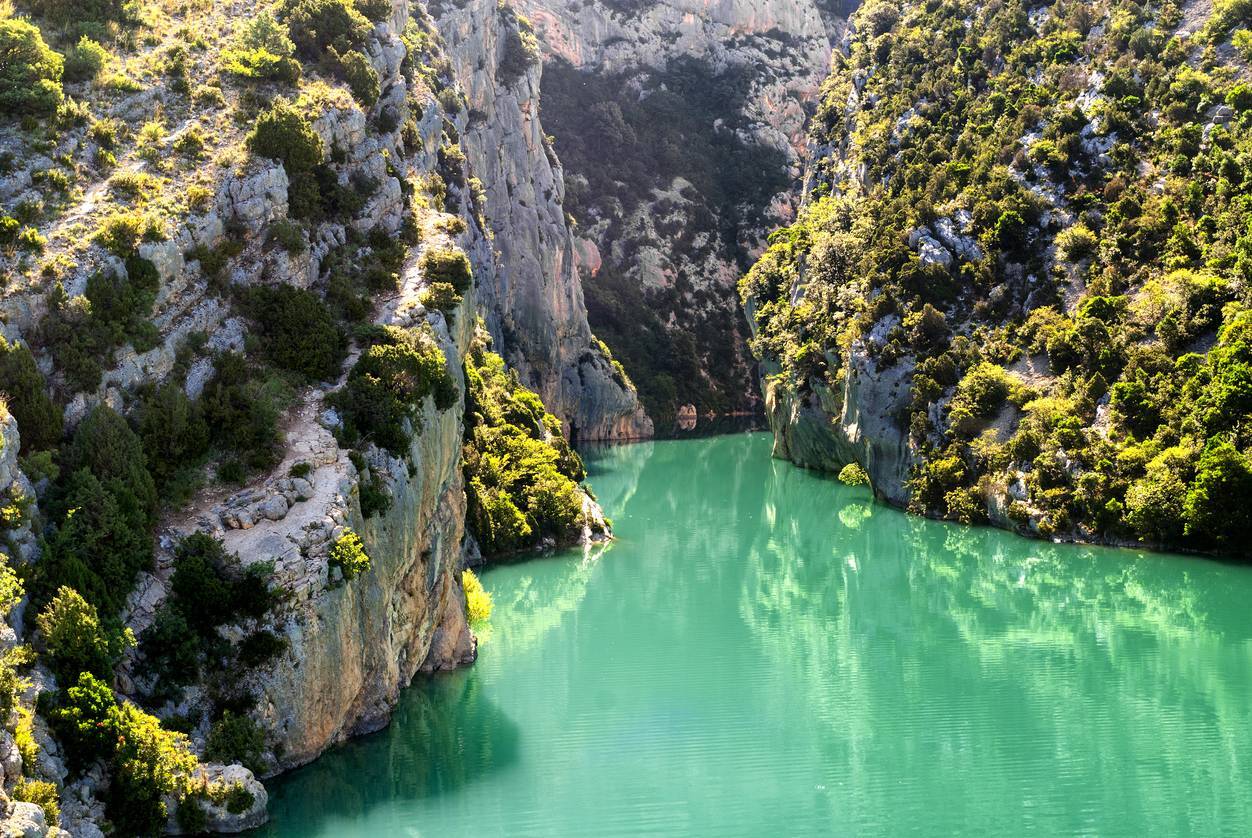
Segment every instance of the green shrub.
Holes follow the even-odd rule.
[[[184,734],[163,730],[158,719],[130,704],[112,707],[108,726],[114,733],[116,744],[110,765],[110,783],[106,798],[106,816],[121,835],[157,835],[163,831],[168,814],[164,796],[185,797],[191,789],[197,761]]]
[[[381,92],[379,75],[367,57],[358,50],[352,50],[341,56],[339,60],[341,74],[357,101],[366,108],[372,107],[377,100]]]
[[[278,367],[296,372],[315,380],[337,379],[346,348],[346,340],[329,310],[318,295],[310,291],[285,285],[252,288],[245,296],[246,303],[264,338],[267,357]]]
[[[61,81],[63,66],[62,57],[47,46],[38,28],[26,20],[9,17],[0,19],[0,79],[0,112],[11,115],[49,115],[55,113],[63,100]]]
[[[227,710],[220,719],[211,726],[205,748],[205,759],[225,764],[238,763],[257,774],[261,773],[264,767],[262,759],[265,748],[265,735],[260,726],[250,717],[233,713]]]
[[[1228,441],[1215,438],[1208,442],[1196,465],[1196,477],[1186,493],[1183,512],[1186,522],[1186,534],[1203,545],[1236,552],[1245,551],[1252,531],[1252,466],[1247,455],[1242,453]]]
[[[421,304],[428,309],[437,310],[450,314],[462,304],[462,297],[450,283],[444,282],[436,282],[427,287],[422,293],[420,299]]]
[[[340,56],[363,46],[372,29],[371,23],[355,6],[351,0],[283,0],[279,4],[279,18],[288,25],[290,35],[300,53],[307,59],[319,60],[331,49]]]
[[[330,396],[328,401],[341,412],[349,439],[363,437],[398,455],[407,452],[410,439],[406,424],[416,421],[422,401],[428,396],[433,396],[437,410],[449,409],[457,400],[456,388],[447,369],[444,355],[427,333],[385,326],[376,331],[350,373],[345,387]]]
[[[159,486],[166,487],[188,467],[199,461],[208,452],[209,430],[200,404],[189,399],[180,385],[171,381],[143,393],[137,410],[138,430],[154,479]]]
[[[468,259],[464,253],[458,250],[442,248],[432,248],[424,252],[419,262],[419,266],[428,284],[446,283],[452,286],[456,293],[463,294],[469,290],[472,282],[472,270]]]
[[[32,10],[55,23],[63,25],[80,25],[101,24],[111,22],[123,22],[127,20],[124,0],[33,0],[29,4]]]
[[[308,247],[303,226],[288,219],[280,219],[271,226],[268,233],[268,240],[276,242],[289,254],[296,255],[304,252]]]
[[[297,218],[314,218],[321,212],[323,195],[318,176],[324,154],[322,141],[304,115],[284,99],[278,98],[270,109],[260,115],[253,130],[248,137],[248,146],[254,155],[281,161],[290,181],[288,195],[290,215]]]
[[[50,667],[61,683],[72,683],[80,672],[88,672],[102,679],[111,677],[113,665],[120,656],[126,641],[121,631],[106,631],[102,626],[96,609],[72,588],[61,587],[51,601],[37,617],[36,623],[42,635]]]
[[[76,428],[73,438],[62,459],[62,467],[68,474],[84,468],[103,483],[128,506],[133,506],[148,526],[155,525],[158,508],[158,501],[154,482],[150,473],[142,442],[124,419],[107,405],[100,405],[93,409]]]
[[[68,82],[88,81],[96,78],[104,68],[112,59],[111,53],[96,41],[83,34],[75,46],[66,54],[64,62],[64,79]]]
[[[335,542],[332,546],[328,557],[328,565],[332,568],[339,568],[345,581],[350,581],[358,575],[369,571],[371,564],[370,558],[366,553],[362,542],[358,534],[351,530],[346,530]]]
[[[215,359],[215,374],[204,390],[201,401],[212,441],[223,450],[237,453],[246,467],[255,470],[270,468],[279,458],[282,438],[278,423],[281,404],[272,387],[251,368],[243,356],[232,353],[224,353]]]
[[[59,793],[55,783],[21,777],[13,789],[12,796],[14,800],[36,804],[43,810],[46,824],[53,825],[59,823]]]
[[[485,590],[475,573],[469,569],[464,569],[462,573],[462,583],[466,597],[467,613],[467,618],[472,626],[480,626],[489,621],[493,608],[492,596]]]
[[[62,432],[62,410],[49,399],[46,383],[28,347],[18,343],[10,343],[0,335],[0,391],[4,396],[9,410],[18,422],[22,452],[28,454],[33,451],[52,448],[59,443]]]
[[[201,667],[202,640],[189,626],[182,611],[172,605],[163,605],[158,610],[152,623],[139,636],[139,648],[145,669],[155,677],[155,684],[151,694],[155,698],[177,699],[183,687],[194,682],[199,678]]]
[[[837,478],[846,485],[853,486],[870,485],[870,478],[866,471],[858,463],[849,463],[840,470]]]
[[[566,543],[582,533],[582,495],[577,484],[585,475],[581,461],[561,436],[559,420],[547,413],[538,397],[518,383],[516,376],[507,372],[502,358],[488,351],[480,340],[471,351],[466,364],[468,391],[466,409],[467,434],[462,456],[468,505],[467,522],[487,556],[529,547],[546,535]]]
[[[295,46],[285,27],[278,23],[269,11],[264,11],[239,23],[229,46],[223,50],[221,58],[223,72],[248,79],[269,80],[293,84],[300,80],[301,70],[299,62],[294,58]]]

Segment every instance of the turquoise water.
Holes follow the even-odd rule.
[[[757,434],[611,448],[589,456],[590,480],[617,529],[619,541],[607,550],[564,554],[496,568],[482,574],[497,606],[474,668],[414,684],[387,731],[345,746],[273,785],[271,836],[894,835],[1252,835],[1252,570],[1198,559],[1039,543],[989,529],[969,529],[912,518],[871,502],[868,493],[770,459],[768,436]]]

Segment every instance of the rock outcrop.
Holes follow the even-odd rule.
[[[805,125],[829,66],[832,44],[842,36],[844,5],[817,2],[666,0],[644,3],[597,0],[516,0],[513,4],[532,24],[547,66],[543,92],[546,122],[565,161],[581,248],[596,275],[584,281],[593,326],[638,382],[653,419],[670,426],[682,404],[693,403],[702,415],[755,411],[759,406],[734,285],[760,250],[766,233],[794,216],[792,185],[806,154]]]
[[[539,119],[541,65],[527,53],[516,17],[491,0],[472,0],[464,4],[434,3],[430,4],[466,98],[470,118],[461,138],[472,168],[484,188],[484,212],[493,233],[497,259],[478,266],[482,309],[496,348],[521,375],[523,383],[540,394],[549,410],[563,420],[573,437],[586,440],[631,439],[652,436],[652,426],[629,383],[620,375],[592,335],[588,321],[575,245],[565,217],[563,170]]]

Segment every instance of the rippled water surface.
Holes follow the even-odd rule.
[[[389,730],[339,749],[274,785],[270,836],[890,835],[1252,835],[1252,570],[1197,559],[1044,544],[988,529],[969,529],[911,518],[871,502],[868,493],[770,459],[768,436],[757,434],[606,449],[588,457],[591,482],[617,529],[619,542],[603,552],[574,552],[493,569],[482,576],[497,606],[474,668],[416,684],[405,695]]]

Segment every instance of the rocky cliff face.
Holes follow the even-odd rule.
[[[856,12],[848,39],[835,56],[811,130],[814,148],[798,222],[779,232],[741,285],[780,455],[817,468],[861,464],[878,494],[912,511],[969,523],[989,523],[1042,537],[1244,554],[1252,518],[1241,512],[1252,495],[1252,453],[1246,435],[1248,402],[1227,398],[1234,379],[1248,370],[1247,270],[1225,256],[1246,246],[1247,210],[1230,198],[1246,180],[1247,19],[1222,4],[1193,2],[1136,8],[1104,2],[1022,9],[963,0],[953,4],[867,2]],[[1028,87],[1041,95],[1027,105],[1004,92]]]
[[[337,190],[342,202],[328,217],[292,219],[291,196],[307,187],[278,162],[248,153],[246,120],[228,115],[241,105],[238,87],[215,88],[199,98],[162,86],[92,102],[95,123],[159,123],[163,150],[193,131],[207,149],[196,165],[167,161],[115,137],[108,155],[99,129],[73,125],[56,149],[36,148],[17,130],[0,125],[0,140],[10,172],[0,182],[4,210],[46,200],[36,173],[69,160],[78,183],[37,225],[44,240],[39,259],[7,250],[0,257],[7,281],[0,304],[5,338],[34,346],[39,368],[65,405],[67,430],[100,403],[126,413],[146,386],[172,381],[193,401],[201,396],[225,353],[257,352],[256,324],[231,289],[285,285],[343,301],[342,276],[397,239],[419,242],[404,249],[395,288],[365,298],[364,317],[439,348],[458,395],[449,408],[428,395],[404,425],[411,443],[394,453],[370,443],[348,444],[344,417],[327,405],[326,396],[342,385],[357,356],[350,355],[338,380],[302,385],[279,420],[284,441],[280,461],[235,490],[214,482],[161,521],[155,569],[141,574],[121,617],[137,635],[151,625],[169,596],[177,539],[195,530],[215,535],[242,567],[265,563],[286,599],[260,627],[280,638],[284,648],[277,658],[240,675],[230,690],[257,698],[251,714],[266,733],[265,761],[274,772],[305,763],[338,741],[385,726],[401,689],[418,673],[468,664],[476,656],[460,578],[467,506],[461,467],[464,415],[463,361],[481,314],[501,351],[575,437],[622,440],[650,435],[652,427],[630,385],[588,329],[573,241],[562,213],[563,174],[537,119],[538,65],[532,62],[507,82],[494,73],[519,26],[492,1],[448,11],[440,21],[450,49],[446,52],[424,5],[395,0],[391,16],[374,24],[360,47],[379,85],[365,102],[320,66],[308,65],[294,102],[327,153],[320,189]],[[149,264],[156,275],[150,329],[100,358],[99,384],[83,388],[44,340],[51,277],[58,281],[79,317],[91,317],[83,295],[100,268],[132,281]],[[128,261],[119,259],[82,232],[103,226],[119,207],[160,221]],[[475,282],[450,302],[422,304],[433,283],[421,258],[429,251],[466,255]],[[99,834],[101,773],[62,788],[62,824],[83,835]],[[159,710],[200,719],[191,738],[203,747],[215,685],[205,682]],[[0,487],[33,499],[41,492],[16,468],[16,424],[6,416]],[[252,807],[233,815],[205,803],[210,828],[226,832],[252,826],[264,817],[264,793],[258,784]],[[329,560],[333,547],[350,532],[359,535],[371,568],[349,579]],[[197,25],[226,44],[243,9],[224,2],[197,14]],[[14,561],[39,561],[34,505],[30,517],[7,528]],[[139,698],[155,682],[133,650],[118,669],[117,692]],[[23,834],[41,834],[42,813],[0,797]],[[117,198],[121,179],[173,197],[155,203]],[[186,75],[217,79],[218,54],[197,52]],[[162,54],[180,34],[172,25],[140,49]],[[235,645],[258,625],[221,626],[220,634]],[[214,777],[241,776],[239,766],[204,766]],[[59,787],[66,778],[64,768],[44,772]],[[287,245],[275,245],[276,229],[286,232]]]
[[[563,170],[541,125],[539,110],[541,66],[532,56],[517,17],[491,0],[473,0],[464,4],[436,3],[430,4],[465,95],[470,117],[462,138],[471,163],[485,190],[484,211],[498,256],[481,282],[484,314],[498,350],[521,374],[526,385],[541,394],[548,409],[562,419],[577,438],[588,440],[633,439],[652,435],[652,426],[633,389],[590,333],[583,296],[582,269],[565,217]]]
[[[832,43],[842,36],[844,8],[817,2],[584,2],[580,0],[519,0],[513,5],[531,21],[544,54],[543,111],[563,161],[588,274],[584,282],[593,326],[639,383],[649,412],[669,427],[683,404],[701,417],[754,409],[757,398],[733,285],[761,248],[766,232],[793,217],[792,184],[806,153],[804,126],[829,65]]]

